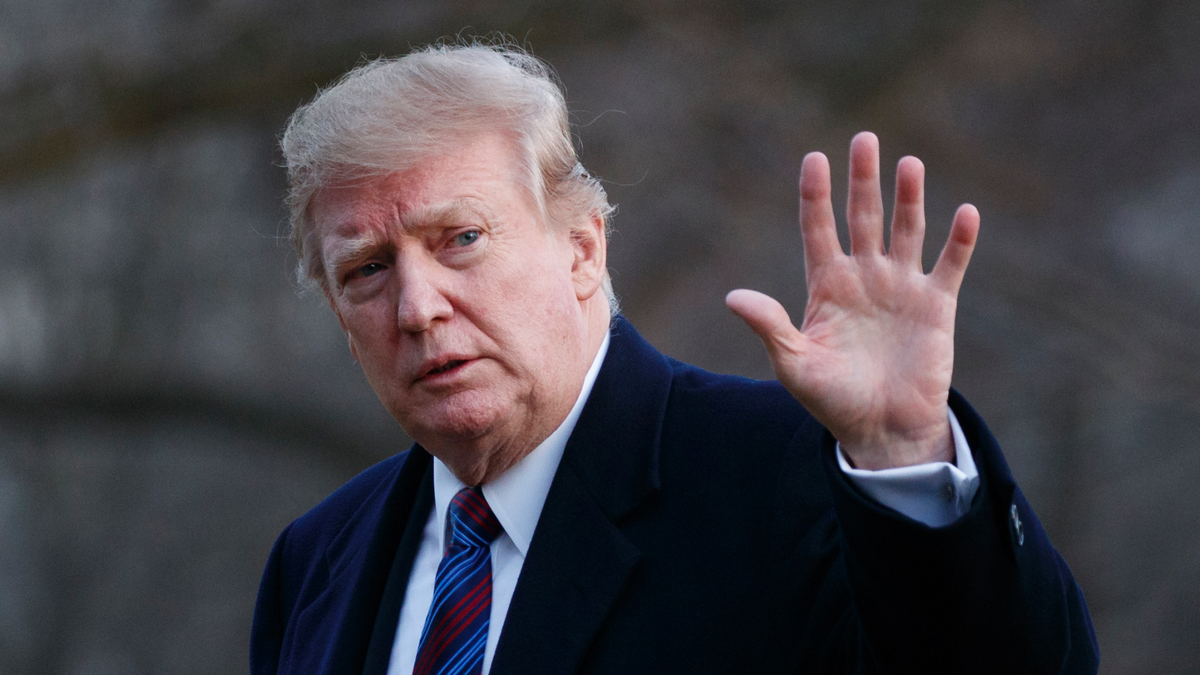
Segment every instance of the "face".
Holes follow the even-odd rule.
[[[525,455],[560,424],[573,405],[595,352],[595,305],[605,302],[598,286],[604,269],[603,236],[599,221],[573,229],[545,226],[518,178],[518,167],[511,142],[492,134],[468,142],[453,152],[428,158],[413,169],[353,185],[323,189],[314,198],[310,213],[319,233],[326,272],[327,297],[348,336],[350,348],[381,401],[412,437],[450,466],[468,485],[489,478]]]

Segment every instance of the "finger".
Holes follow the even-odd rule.
[[[807,154],[803,162],[799,184],[800,194],[800,217],[806,269],[809,273],[823,263],[843,253],[837,237],[836,224],[831,201],[831,180],[828,160],[821,152]]]
[[[762,339],[774,365],[783,355],[794,356],[800,353],[803,337],[792,323],[787,312],[779,302],[769,296],[759,292],[745,289],[736,289],[726,295],[726,305],[748,324],[751,329]]]
[[[923,187],[924,181],[924,166],[917,157],[908,156],[901,159],[897,166],[896,184],[889,256],[899,264],[922,271],[922,249],[925,230],[924,201]]]
[[[964,204],[958,209],[946,244],[931,274],[935,284],[952,293],[957,294],[976,243],[980,224],[980,217],[976,208],[969,204]]]
[[[883,210],[879,176],[879,156],[878,139],[872,132],[861,132],[852,139],[850,151],[850,174],[847,212],[852,255],[873,254],[883,254]]]

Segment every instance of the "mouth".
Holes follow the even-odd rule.
[[[440,379],[459,370],[475,359],[456,358],[453,358],[437,362],[424,368],[417,380],[420,381],[426,381]]]

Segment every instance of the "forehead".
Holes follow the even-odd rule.
[[[365,226],[416,225],[431,218],[452,216],[463,211],[503,212],[533,206],[522,180],[522,172],[514,142],[499,134],[488,134],[475,137],[450,150],[423,158],[413,168],[378,177],[338,183],[316,191],[310,204],[311,221],[321,232],[322,237],[356,234]]]

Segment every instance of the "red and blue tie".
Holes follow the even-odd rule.
[[[479,487],[465,488],[456,494],[448,509],[448,546],[436,572],[434,597],[423,631],[413,673],[417,675],[477,675],[481,673],[490,620],[492,581],[490,544],[502,531],[501,525],[484,498]]]

